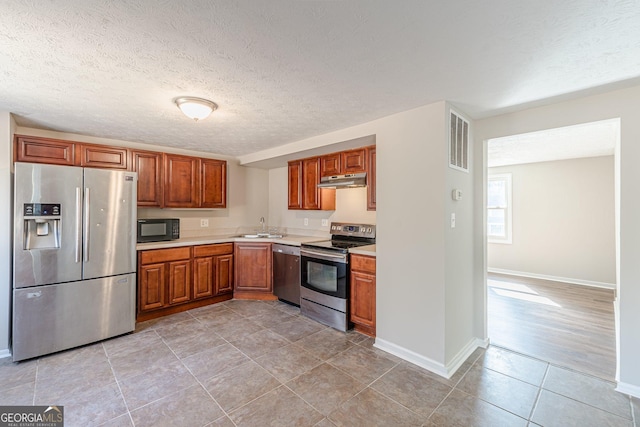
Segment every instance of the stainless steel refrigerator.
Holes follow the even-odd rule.
[[[137,174],[133,172],[16,162],[14,178],[14,223],[12,349],[13,360],[18,361],[86,344],[133,331],[135,327],[136,275],[136,200]]]

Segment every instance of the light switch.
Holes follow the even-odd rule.
[[[328,219],[322,219],[322,226],[326,226],[330,225],[328,223]]]
[[[451,221],[450,219],[451,224],[451,228],[455,228],[456,224],[456,220],[455,213],[451,213]]]
[[[304,218],[304,225],[307,226],[309,225],[309,221],[308,218]]]

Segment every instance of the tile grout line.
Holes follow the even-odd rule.
[[[119,392],[126,409],[126,413],[128,416],[133,426],[135,427],[135,423],[132,417],[130,408],[125,398],[114,368],[111,362],[111,360],[105,347],[103,342],[101,345],[103,351],[115,380]],[[119,417],[119,416],[106,421],[103,424],[112,420]],[[119,415],[121,416],[125,414]]]
[[[538,387],[538,391],[536,395],[536,398],[530,412],[527,420],[530,422],[533,422],[532,419],[539,402],[539,400],[543,390],[544,390],[543,386],[549,372],[550,366],[550,365],[547,361],[547,365],[545,369],[545,372],[539,386]]]

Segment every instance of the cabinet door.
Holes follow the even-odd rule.
[[[341,174],[341,156],[339,152],[321,156],[321,176],[328,176],[337,175]]]
[[[206,159],[201,159],[201,194],[200,198],[201,202],[200,208],[226,208],[226,168],[227,162],[222,160]]]
[[[350,150],[341,152],[342,162],[341,168],[342,174],[359,173],[366,171],[367,156],[366,155],[366,148],[359,148],[361,149]]]
[[[371,328],[375,328],[376,305],[376,280],[375,275],[367,273],[351,271],[351,298],[350,302],[351,316],[351,322],[363,325]]]
[[[288,162],[288,209],[292,210],[297,209],[302,209],[302,161],[296,161]]]
[[[236,243],[234,252],[235,274],[235,284],[234,288],[236,291],[263,292],[272,292],[272,259],[271,244],[267,243]]]
[[[302,205],[303,209],[317,210],[321,208],[320,203],[320,192],[317,186],[320,180],[320,159],[317,157],[313,158],[302,160],[302,191],[303,201]]]
[[[138,270],[138,277],[139,312],[161,308],[165,306],[165,296],[166,274],[165,263],[152,264],[140,266]]]
[[[81,161],[80,165],[84,167],[92,167],[128,170],[129,155],[128,150],[125,148],[88,144],[83,144],[81,147]]]
[[[368,165],[367,188],[367,210],[376,210],[376,146],[372,146],[367,148],[368,156]]]
[[[200,177],[199,164],[200,159],[192,157],[170,154],[164,154],[164,207],[191,208],[196,208],[200,206],[199,195],[199,181]]]
[[[162,153],[155,152],[132,150],[132,170],[138,173],[138,179],[137,196],[138,206],[151,207],[163,207]]]
[[[70,141],[15,135],[14,155],[15,161],[22,162],[42,163],[73,166],[74,165],[79,165],[79,144]]]
[[[202,257],[194,258],[193,271],[193,299],[195,299],[212,296],[214,291],[215,271],[214,266],[214,257],[209,256],[207,257]]]
[[[173,261],[168,263],[169,299],[168,303],[171,305],[190,301],[191,295],[190,289],[191,287],[191,260],[183,260],[181,261]]]
[[[229,254],[215,257],[215,268],[214,295],[216,296],[233,292],[233,255]]]

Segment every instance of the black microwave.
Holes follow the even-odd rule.
[[[163,218],[159,219],[138,219],[137,224],[137,242],[140,243],[173,240],[180,238],[180,220],[176,218],[170,218],[166,219]]]

